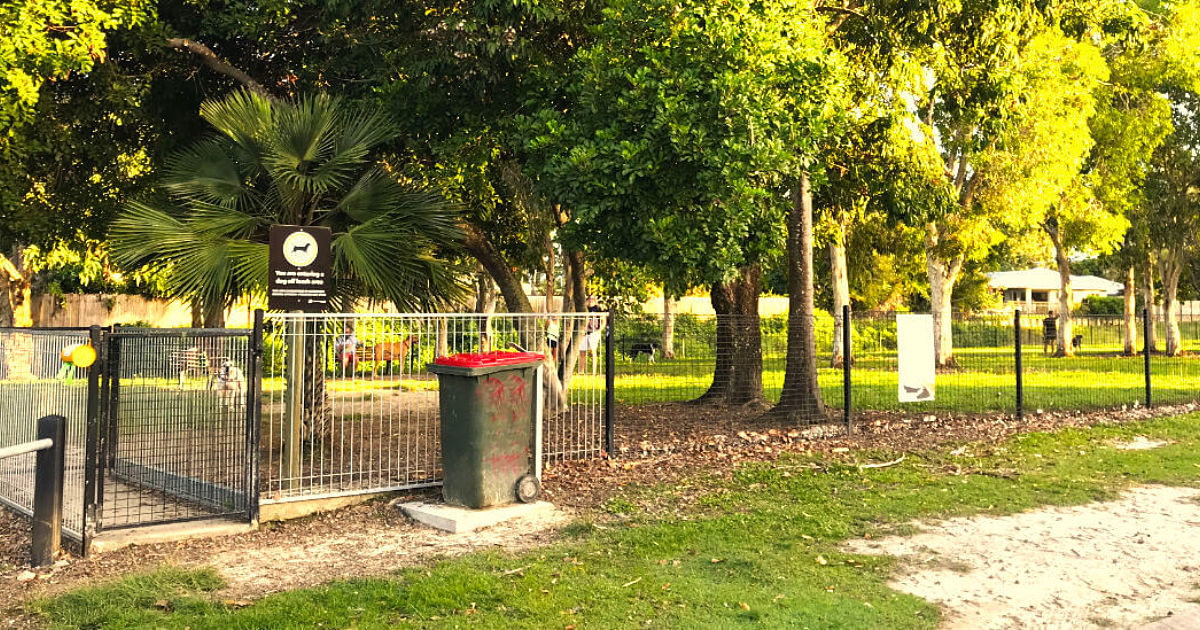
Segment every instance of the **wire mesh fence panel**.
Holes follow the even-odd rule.
[[[1189,302],[1177,309],[1176,322],[1178,333],[1178,353],[1173,356],[1166,355],[1168,326],[1162,323],[1161,317],[1156,323],[1161,331],[1157,346],[1160,353],[1152,356],[1151,365],[1152,400],[1154,404],[1178,404],[1200,401],[1200,310],[1195,302]]]
[[[756,393],[761,382],[761,399],[776,402],[782,389],[787,345],[787,325],[785,316],[759,317],[677,314],[665,319],[659,314],[639,314],[620,317],[615,324],[616,396],[618,404],[633,405],[692,401],[709,394],[719,370],[735,373],[748,369],[758,372],[761,378],[747,384]],[[832,318],[817,325],[818,346],[828,353],[832,336]]]
[[[403,489],[438,484],[441,480],[441,421],[438,380],[426,367],[437,358],[451,354],[520,349],[544,354],[543,458],[549,462],[600,454],[604,442],[604,355],[601,341],[605,315],[573,313],[537,314],[467,314],[284,314],[268,317],[266,330],[262,457],[264,500],[271,501]]]
[[[253,391],[254,366],[251,351],[251,331],[198,329],[160,330],[118,329],[106,335],[104,398],[104,417],[99,435],[98,514],[97,530],[225,516],[249,518],[255,498],[253,441],[257,412],[247,393]]]
[[[78,541],[83,531],[84,490],[88,385],[88,369],[76,367],[64,358],[64,352],[88,342],[88,331],[84,329],[2,329],[0,333],[0,447],[11,446],[36,439],[37,420],[52,413],[67,417],[63,510],[63,532]],[[0,501],[23,513],[32,515],[36,453],[0,459]]]
[[[1093,409],[1140,405],[1144,400],[1144,360],[1139,354],[1124,355],[1125,319],[1121,316],[1071,315],[1069,325],[1062,315],[1039,314],[1022,317],[1023,385],[1026,411],[1034,413],[1041,411],[1084,411]],[[1065,337],[1066,343],[1060,343],[1060,337]]]
[[[912,413],[951,412],[984,413],[1015,411],[1015,369],[1013,324],[1010,316],[969,317],[958,313],[952,314],[950,328],[953,351],[949,360],[936,367],[935,385],[931,401],[900,402],[897,313],[888,311],[853,312],[851,319],[853,357],[852,366],[852,406],[856,413],[883,411]]]

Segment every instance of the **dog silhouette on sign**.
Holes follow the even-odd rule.
[[[302,252],[308,252],[312,243],[306,243],[302,245],[293,245],[293,250],[292,248],[293,253]]]

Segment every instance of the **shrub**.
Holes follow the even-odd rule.
[[[1088,296],[1082,302],[1079,309],[1079,313],[1090,315],[1120,315],[1124,313],[1124,298],[1116,296]]]

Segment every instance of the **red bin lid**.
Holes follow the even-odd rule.
[[[441,365],[461,367],[485,367],[540,362],[544,360],[544,355],[540,353],[523,352],[494,351],[482,353],[463,353],[440,357],[435,360],[435,365]]]

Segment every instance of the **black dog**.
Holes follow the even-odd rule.
[[[308,252],[311,246],[311,243],[307,243],[303,245],[293,245],[293,253],[302,252]]]
[[[1083,335],[1075,335],[1072,339],[1072,345],[1073,349],[1078,350],[1082,348],[1083,339]]]
[[[657,350],[657,344],[648,342],[633,343],[629,348],[628,354],[632,360],[636,360],[639,356],[644,355],[648,357],[650,363],[654,363]]]

